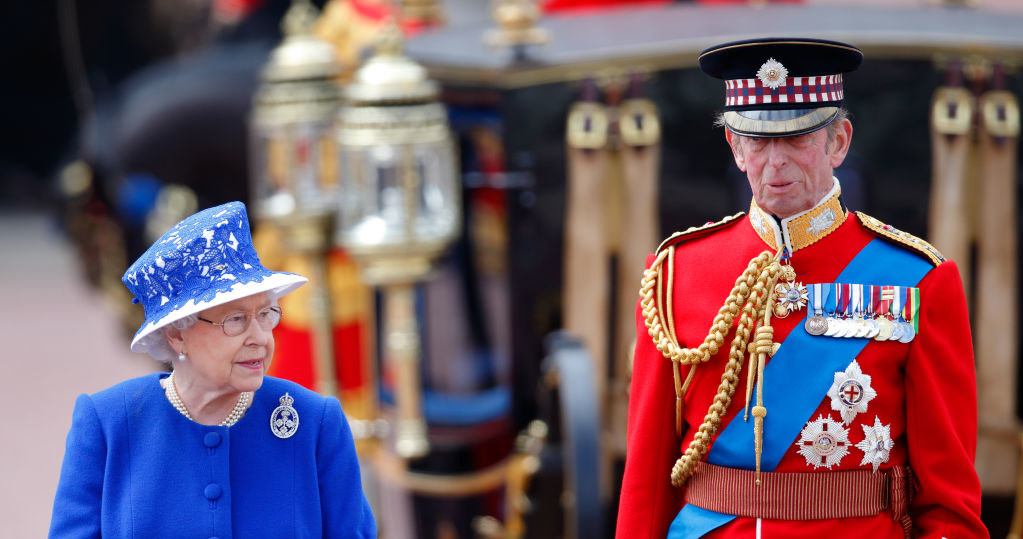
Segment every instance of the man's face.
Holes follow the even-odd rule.
[[[774,138],[754,138],[734,134],[726,128],[726,139],[731,147],[738,168],[746,173],[757,205],[763,210],[780,218],[786,218],[811,208],[823,198],[833,186],[833,169],[841,164],[848,150],[851,141],[852,127],[848,120],[841,120],[834,127],[834,139],[829,143],[826,127],[804,135]]]

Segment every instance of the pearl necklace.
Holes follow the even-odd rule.
[[[235,424],[243,416],[251,402],[253,397],[253,392],[241,392],[235,406],[225,419],[220,422],[219,426],[229,427]],[[165,381],[165,394],[170,403],[183,415],[190,420],[195,421],[192,417],[177,393],[176,386],[174,379],[173,371]]]

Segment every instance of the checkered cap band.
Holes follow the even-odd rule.
[[[726,80],[726,107],[741,107],[753,105],[776,104],[810,104],[842,101],[844,98],[842,74],[824,76],[790,77],[785,79],[784,83],[773,89],[767,86],[758,78]]]

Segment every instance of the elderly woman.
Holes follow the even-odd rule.
[[[146,320],[131,342],[131,349],[171,363],[174,372],[155,374],[123,382],[93,395],[81,395],[76,402],[51,521],[50,537],[267,537],[376,537],[375,522],[362,490],[352,435],[337,398],[321,396],[292,382],[265,376],[274,352],[273,331],[283,316],[277,300],[306,282],[300,275],[270,271],[262,266],[253,247],[244,204],[235,202],[198,212],[169,230],[127,270],[122,280],[145,309]]]

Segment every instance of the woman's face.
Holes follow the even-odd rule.
[[[176,363],[175,370],[190,377],[193,382],[209,391],[225,391],[231,393],[257,390],[261,386],[264,375],[272,360],[274,349],[274,338],[271,330],[264,330],[257,321],[257,312],[276,304],[266,294],[259,294],[239,299],[201,312],[198,317],[219,324],[233,316],[249,317],[247,328],[240,334],[233,336],[225,335],[222,326],[200,320],[190,327],[180,331],[180,344],[187,356],[186,361]]]

